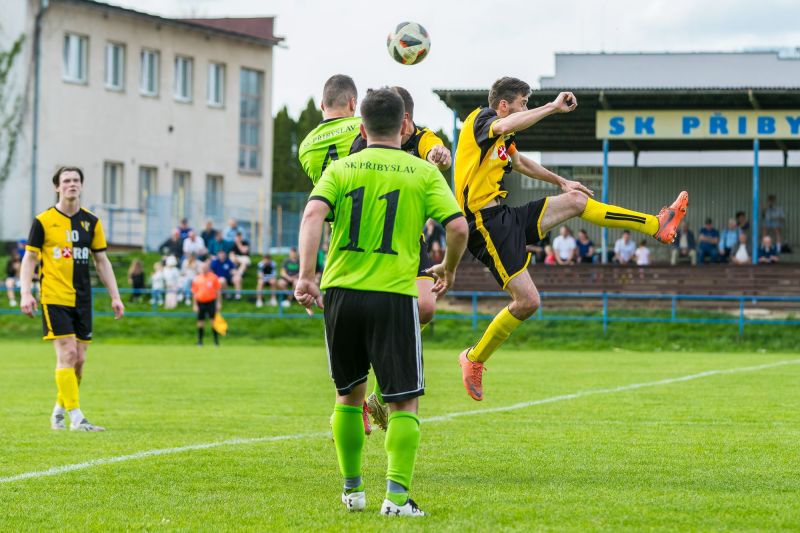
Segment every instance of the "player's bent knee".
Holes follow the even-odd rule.
[[[571,209],[574,214],[577,215],[581,214],[585,210],[588,198],[584,193],[577,191],[571,191],[568,193],[566,193],[569,197]]]

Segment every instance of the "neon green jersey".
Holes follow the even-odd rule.
[[[445,225],[462,214],[452,193],[434,165],[399,149],[377,145],[373,145],[360,152],[330,164],[311,193],[310,199],[321,200],[328,204],[334,214],[328,259],[321,282],[321,288],[338,287],[359,290],[387,292],[417,296],[416,277],[419,261],[419,230],[430,217]]]
[[[299,146],[298,157],[305,173],[309,176],[313,184],[317,183],[320,177],[330,162],[347,156],[350,152],[350,148],[353,142],[360,134],[360,126],[362,121],[359,116],[324,120],[313,130],[309,133]]]

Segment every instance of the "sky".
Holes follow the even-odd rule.
[[[491,0],[410,0],[399,2],[354,0],[103,0],[109,3],[167,17],[223,17],[276,16],[274,34],[285,37],[285,46],[275,49],[273,69],[274,112],[286,105],[295,118],[313,96],[318,103],[323,85],[328,76],[339,73],[352,75],[362,96],[367,88],[398,84],[407,88],[415,99],[415,122],[436,129],[452,130],[452,113],[431,90],[436,88],[487,89],[495,79],[505,75],[519,77],[537,88],[539,77],[554,75],[554,57],[557,52],[735,51],[770,48],[800,48],[800,3],[796,0],[578,0],[563,2]],[[386,36],[401,21],[419,22],[431,35],[431,53],[421,64],[406,67],[392,61],[386,49]]]

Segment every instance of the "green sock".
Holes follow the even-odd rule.
[[[379,385],[376,378],[374,385],[373,392],[376,396],[378,401],[382,404],[386,404],[385,403],[382,396]]]
[[[406,490],[410,489],[420,437],[419,419],[416,414],[406,411],[395,411],[390,414],[385,442],[385,448],[388,458],[387,480],[403,486]],[[386,497],[398,505],[403,505],[408,497],[407,492],[401,493],[387,491]]]
[[[362,407],[358,407],[340,404],[336,404],[331,422],[336,450],[341,474],[345,478],[355,478],[361,476],[362,458],[362,452],[365,440],[364,429],[362,419]]]

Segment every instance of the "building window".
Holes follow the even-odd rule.
[[[141,72],[140,89],[142,94],[149,96],[157,96],[159,92],[159,51],[144,49],[141,53]]]
[[[63,62],[63,76],[64,80],[77,83],[87,83],[88,78],[87,74],[88,64],[88,37],[67,33],[64,37]]]
[[[106,61],[105,84],[108,89],[120,91],[124,89],[125,65],[125,48],[123,44],[109,42],[106,46]]]
[[[139,173],[138,205],[140,210],[146,210],[148,206],[148,199],[157,194],[157,167],[140,166]]]
[[[223,176],[219,175],[207,175],[206,192],[206,216],[212,218],[220,220],[223,216]]]
[[[208,104],[211,106],[220,107],[224,106],[225,65],[220,63],[212,63],[214,62],[208,64],[208,82],[207,86],[208,98]]]
[[[175,61],[174,97],[178,100],[187,102],[192,101],[193,61],[190,57],[176,56]]]
[[[191,176],[189,171],[181,171],[175,170],[173,178],[173,195],[174,203],[173,214],[177,220],[184,218],[189,218],[191,210]]]
[[[123,167],[122,163],[110,162],[104,162],[104,169],[103,203],[112,206],[122,206],[123,171]]]
[[[239,169],[248,172],[259,172],[261,168],[261,129],[263,73],[244,68],[241,70],[240,83],[241,100],[240,105],[240,134]]]

